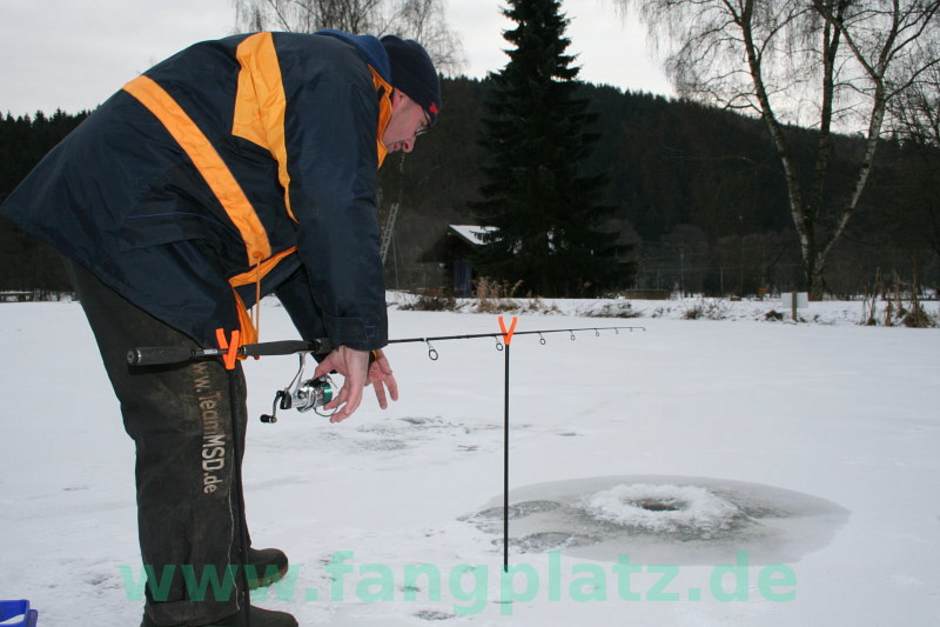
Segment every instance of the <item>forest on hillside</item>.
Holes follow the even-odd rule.
[[[591,101],[600,138],[585,168],[606,173],[610,181],[604,202],[615,207],[616,224],[627,240],[635,241],[635,273],[629,284],[637,288],[745,296],[767,291],[792,289],[799,282],[800,258],[781,167],[762,120],[695,103],[584,83],[580,94]],[[940,285],[939,177],[940,153],[888,138],[878,149],[874,171],[855,219],[833,253],[825,275],[829,294],[841,296],[860,294],[873,284],[876,274],[910,282],[916,265],[919,284]],[[444,81],[445,113],[435,131],[420,139],[417,149],[405,159],[403,169],[387,165],[382,172],[384,208],[400,197],[402,209],[395,231],[399,266],[397,285],[416,288],[434,275],[434,260],[421,262],[445,232],[447,223],[478,224],[468,204],[479,197],[481,149],[477,142],[487,81],[457,79]],[[837,136],[834,149],[834,195],[849,193],[863,148],[861,137]],[[812,176],[816,132],[802,128],[790,127],[801,176]],[[389,285],[397,283],[389,268]]]

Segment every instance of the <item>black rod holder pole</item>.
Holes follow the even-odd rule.
[[[504,406],[504,484],[503,488],[504,496],[503,510],[504,524],[504,572],[508,572],[508,555],[509,513],[508,509],[509,505],[509,410],[510,370],[510,342],[505,342],[505,369]]]

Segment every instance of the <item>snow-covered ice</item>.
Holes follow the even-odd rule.
[[[511,579],[500,581],[502,461],[503,357],[488,340],[435,343],[441,359],[431,362],[421,343],[389,348],[403,398],[383,413],[369,397],[354,417],[336,426],[312,414],[284,413],[276,425],[250,424],[244,474],[251,535],[259,545],[284,548],[295,567],[289,585],[263,591],[258,604],[292,611],[303,625],[375,626],[436,625],[828,625],[940,625],[940,330],[856,326],[860,303],[811,303],[804,318],[832,324],[759,323],[767,304],[739,303],[727,320],[679,320],[677,303],[646,304],[645,333],[566,336],[519,336],[512,342]],[[79,305],[70,303],[0,304],[0,399],[0,599],[28,598],[40,612],[39,625],[138,625],[142,609],[133,476],[134,453]],[[497,331],[493,315],[406,312],[390,310],[393,337]],[[293,377],[295,358],[247,361],[250,416],[269,412],[274,392]],[[616,321],[579,316],[593,306],[582,301],[554,316],[523,316],[519,329],[605,326]],[[295,337],[285,312],[272,301],[265,303],[263,337],[268,340]],[[586,529],[562,528],[559,521],[576,509],[591,523]],[[441,575],[437,591],[431,576],[410,577],[418,563]],[[623,554],[633,569],[625,591]],[[473,519],[489,510],[490,527]],[[610,553],[592,553],[609,542]]]

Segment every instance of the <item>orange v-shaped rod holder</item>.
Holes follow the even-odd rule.
[[[516,329],[518,321],[518,317],[512,316],[511,323],[509,329],[507,330],[503,316],[499,316],[498,319],[500,329],[503,336],[504,345],[509,346]]]
[[[216,328],[216,338],[220,349],[226,351],[222,357],[224,365],[227,370],[234,370],[238,359],[238,351],[240,344],[240,330],[233,330],[231,336],[230,340],[226,338],[224,328]]]

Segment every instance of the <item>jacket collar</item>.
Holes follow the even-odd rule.
[[[386,83],[391,83],[391,66],[383,44],[376,37],[369,35],[356,35],[333,29],[325,29],[316,32],[315,35],[334,37],[352,45],[359,51],[369,65],[376,69]]]

